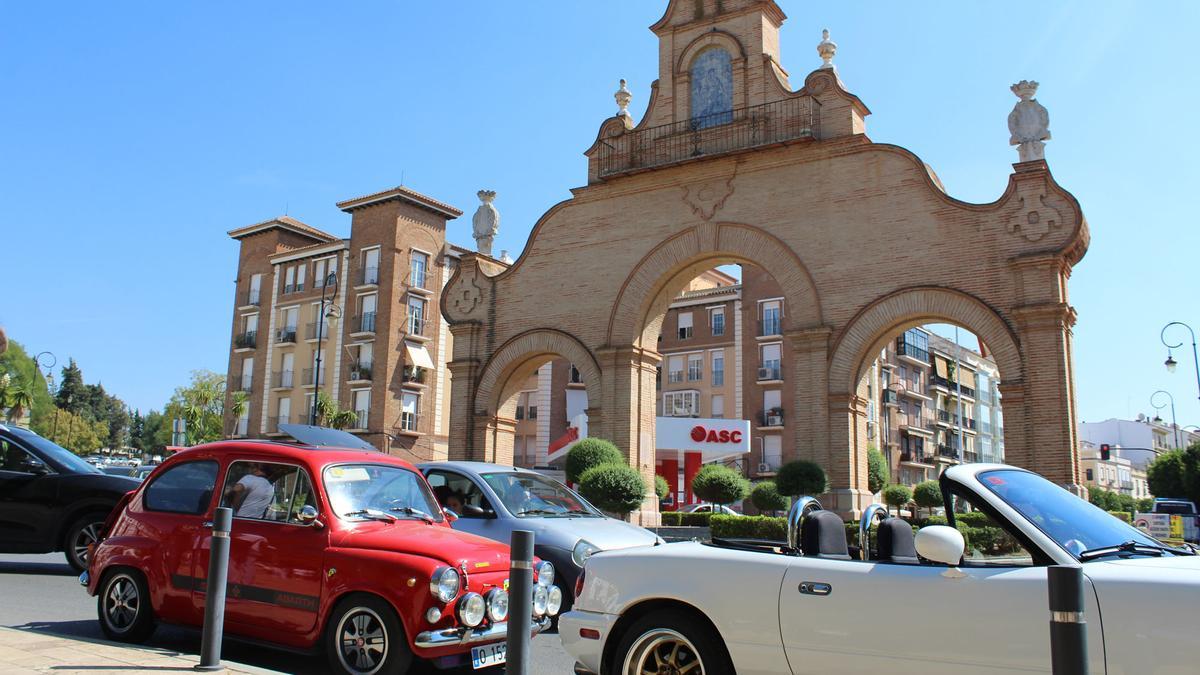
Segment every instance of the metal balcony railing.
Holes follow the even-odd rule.
[[[303,370],[301,385],[303,386],[308,386],[314,384],[314,368],[307,368]],[[325,383],[324,373],[325,369],[323,365],[320,370],[316,384],[319,386]]]
[[[290,388],[294,386],[293,384],[294,374],[290,369],[286,371],[276,371],[273,375],[273,388]]]
[[[245,306],[259,306],[261,301],[261,295],[260,291],[250,290],[243,297],[244,301],[242,304]]]
[[[257,331],[248,331],[237,335],[236,335],[234,339],[235,348],[241,349],[250,348],[255,348],[257,339]]]
[[[936,386],[940,386],[946,388],[952,393],[956,393],[961,390],[961,395],[974,398],[975,392],[975,388],[965,385],[961,385],[955,381],[936,375],[931,375],[931,383]]]
[[[355,333],[375,333],[376,316],[376,312],[367,312],[360,315],[356,315],[353,319],[353,329]]]
[[[248,392],[252,390],[253,378],[252,374],[243,374],[238,378],[237,387],[238,391]]]
[[[367,429],[369,424],[369,410],[363,409],[363,410],[355,410],[356,420],[350,427],[354,429]]]
[[[603,178],[629,172],[659,167],[702,157],[734,152],[767,145],[813,138],[818,130],[820,104],[810,97],[800,96],[780,101],[711,114],[660,126],[631,131],[616,137],[603,139],[596,157],[598,177]]]
[[[377,285],[379,280],[379,270],[378,266],[372,266],[362,268],[361,285]]]
[[[758,337],[778,336],[782,334],[782,328],[781,319],[777,318],[773,318],[763,319],[758,321]]]
[[[668,371],[668,384],[678,384],[684,382],[684,371],[680,370],[681,371]]]
[[[352,381],[367,381],[372,379],[372,368],[373,364],[369,361],[356,361],[351,364],[348,378]]]
[[[422,315],[410,313],[406,315],[406,329],[409,336],[419,336],[428,337],[428,332],[431,322]]]
[[[959,415],[943,410],[937,410],[937,418],[939,422],[947,423],[952,426],[958,426],[960,421]],[[976,430],[976,419],[964,416],[961,419],[961,426],[966,429]]]
[[[417,366],[408,365],[403,368],[402,373],[402,382],[416,384],[425,384],[427,370]]]
[[[782,374],[780,362],[775,360],[763,362],[763,365],[758,369],[757,376],[757,381],[773,381],[782,379]]]
[[[906,356],[926,364],[930,363],[930,355],[927,350],[916,346],[909,343],[904,340],[903,335],[896,340],[896,353],[900,356]]]
[[[278,329],[276,335],[276,343],[295,343],[297,338],[297,328],[294,326]]]

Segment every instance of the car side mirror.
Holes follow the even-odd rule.
[[[443,511],[446,518],[448,522],[452,523],[458,520],[460,516],[452,509],[443,507]]]
[[[463,506],[463,515],[470,517],[481,518],[494,518],[496,513],[492,510],[483,508],[477,505],[467,504]]]
[[[931,525],[920,529],[915,536],[915,547],[918,555],[931,561],[951,566],[956,566],[960,564],[965,550],[965,541],[961,533],[953,527],[938,525]]]
[[[297,519],[301,524],[311,526],[318,529],[323,528],[323,523],[318,519],[319,513],[313,505],[303,505],[297,515]]]
[[[43,463],[39,461],[33,461],[31,460],[24,463],[23,470],[28,473],[39,476],[44,476],[49,474],[50,472],[49,468]]]

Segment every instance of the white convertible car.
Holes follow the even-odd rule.
[[[577,584],[574,610],[560,617],[560,635],[565,648],[577,661],[576,672],[608,675],[765,673],[874,673],[926,675],[974,673],[1050,672],[1047,565],[1083,565],[1090,673],[1111,675],[1200,673],[1200,559],[1193,549],[1171,548],[1031,472],[1007,466],[971,464],[948,468],[941,480],[948,515],[966,528],[929,525],[915,535],[906,521],[887,517],[881,506],[868,508],[857,547],[849,547],[841,518],[807,499],[797,503],[789,514],[788,542],[775,544],[715,540],[712,544],[684,543],[600,553],[589,559]],[[870,529],[877,516],[884,516],[872,537]]]

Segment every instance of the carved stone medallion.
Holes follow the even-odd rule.
[[[723,206],[726,201],[734,192],[733,180],[734,175],[727,178],[715,179],[683,187],[684,192],[683,200],[692,209],[693,213],[705,220],[710,220]]]

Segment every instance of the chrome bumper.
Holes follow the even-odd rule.
[[[87,587],[89,582],[89,576],[87,571],[82,572],[79,577],[79,582],[82,587]]]
[[[507,622],[492,624],[485,628],[479,628],[469,629],[464,627],[427,631],[417,634],[415,641],[416,648],[435,648],[456,645],[463,645],[502,640],[507,637]],[[533,619],[531,635],[535,635],[549,628],[551,624],[550,618]]]

